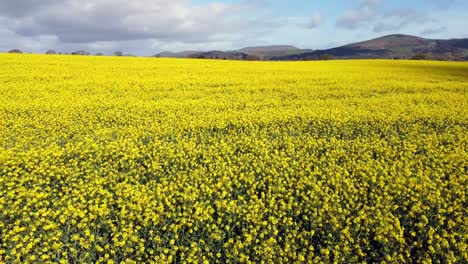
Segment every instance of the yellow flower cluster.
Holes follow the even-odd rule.
[[[319,262],[344,263],[354,262],[403,263],[468,263],[467,193],[468,179],[468,63],[389,61],[260,62],[188,60],[114,57],[85,57],[0,54],[0,262],[11,263],[292,263]]]

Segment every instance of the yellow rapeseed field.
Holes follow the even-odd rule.
[[[256,62],[142,58],[26,55],[0,54],[0,263],[311,263],[320,262],[351,263],[357,262],[400,263],[467,263],[468,219],[467,183],[468,165],[468,63],[395,61]]]

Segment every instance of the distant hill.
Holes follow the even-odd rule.
[[[316,60],[325,58],[329,59],[333,58],[342,59],[369,59],[378,58],[387,59],[394,58],[409,59],[411,58],[451,60],[468,60],[468,39],[452,39],[448,40],[430,39],[407,35],[395,34],[397,35],[390,35],[378,38],[334,48],[323,50],[319,50],[297,54],[273,57],[272,60]]]
[[[289,45],[274,45],[272,46],[260,46],[246,47],[238,50],[226,51],[193,51],[171,52],[166,51],[155,55],[155,57],[172,58],[194,58],[217,59],[227,59],[242,60],[246,59],[259,60],[269,60],[274,57],[284,56],[289,55],[300,54],[313,51],[309,49],[300,49],[296,47]]]
[[[291,45],[271,45],[269,46],[257,46],[247,47],[240,49],[239,50],[239,51],[247,53],[255,53],[259,54],[271,52],[282,51],[295,51],[300,49],[296,47]]]
[[[179,58],[225,59],[232,60],[284,60],[288,61],[299,60],[349,59],[424,59],[447,60],[468,60],[468,39],[450,39],[446,40],[436,39],[427,39],[409,35],[395,34],[333,48],[323,50],[301,49],[294,46],[288,45],[256,46],[243,48],[238,50],[226,51],[193,51],[171,52],[163,52],[155,55],[156,57]]]
[[[419,37],[407,35],[396,34],[394,35],[390,35],[377,38],[361,42],[350,44],[344,47],[352,47],[357,48],[378,50],[387,49],[392,49],[404,47],[417,47],[429,45],[435,45],[434,41],[426,39]]]
[[[249,59],[249,55],[245,53],[236,51],[208,51],[206,52],[199,52],[192,54],[189,55],[188,58],[209,59],[216,59],[235,60],[245,60]]]
[[[186,58],[193,54],[201,52],[199,51],[190,51],[174,52],[166,51],[158,54],[154,55],[154,57],[169,58]]]
[[[300,49],[294,46],[288,45],[274,45],[272,46],[262,46],[246,47],[239,50],[238,51],[246,54],[255,56],[263,60],[269,60],[274,57],[291,55],[300,54],[307,52],[311,52],[314,50],[306,49]]]
[[[173,52],[169,52],[165,51],[167,52],[162,52],[158,54],[154,55],[154,57],[169,58],[190,58],[211,59],[217,59],[240,60],[245,60],[250,55],[237,51],[191,51]]]

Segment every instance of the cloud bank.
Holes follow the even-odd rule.
[[[196,5],[184,0],[66,0],[62,1],[56,0],[37,1],[32,0],[3,1],[0,7],[0,15],[9,19],[9,28],[14,32],[23,36],[33,36],[50,35],[57,36],[60,41],[71,43],[84,43],[100,41],[114,41],[152,39],[159,39],[189,42],[200,42],[217,38],[228,32],[235,32],[246,29],[253,29],[259,26],[258,21],[252,18],[246,19],[232,15],[250,11],[255,7],[244,4],[236,4],[212,3],[201,5]]]
[[[444,23],[434,17],[428,10],[437,10],[454,11],[456,6],[464,5],[460,0],[419,0],[418,5],[413,2],[395,4],[395,2],[382,0],[361,0],[354,6],[344,8],[331,1],[314,1],[306,8],[290,8],[296,5],[300,7],[303,2],[292,0],[286,4],[281,1],[257,0],[133,0],[4,0],[0,2],[0,51],[18,48],[28,51],[41,52],[51,48],[66,52],[82,49],[97,52],[111,53],[116,50],[142,55],[148,55],[164,50],[176,51],[186,49],[199,50],[239,48],[243,46],[277,44],[300,44],[305,48],[317,48],[331,41],[342,43],[388,33],[397,33],[410,29],[407,33],[431,35],[437,36],[450,29],[449,24],[456,25],[464,22],[448,17],[451,22]],[[320,36],[336,31],[333,39],[325,39]]]

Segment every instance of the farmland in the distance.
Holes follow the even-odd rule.
[[[468,205],[467,199],[468,173],[468,63],[396,61],[255,62],[109,57],[14,55],[0,54],[0,262],[129,263],[153,262],[158,263],[302,263],[306,262],[467,263]]]

